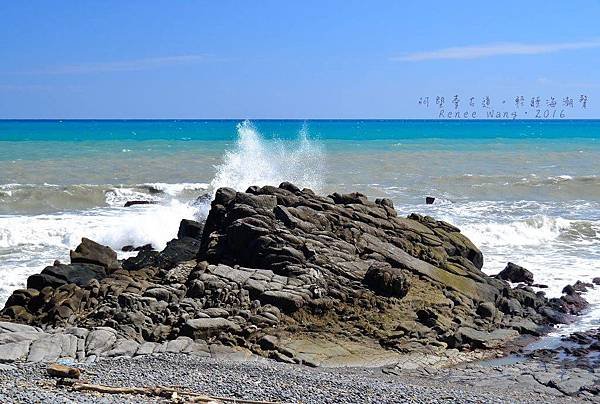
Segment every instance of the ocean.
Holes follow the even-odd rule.
[[[208,206],[194,203],[197,197],[226,185],[243,191],[250,185],[278,184],[286,180],[322,193],[360,191],[372,197],[391,197],[400,215],[418,212],[456,224],[485,254],[484,272],[495,275],[510,261],[530,269],[549,296],[559,296],[564,285],[580,280],[588,282],[600,275],[600,120],[482,121],[394,120],[322,120],[316,121],[258,120],[180,121],[176,120],[110,121],[0,121],[0,306],[15,288],[24,287],[27,277],[57,259],[68,262],[68,253],[86,236],[120,251],[121,246],[151,244],[160,249],[176,234],[181,218],[201,218],[207,214]],[[593,308],[573,325],[563,328],[560,333],[600,326],[600,286],[586,294]],[[127,200],[148,200],[156,203],[123,208]],[[437,198],[432,206],[424,203],[426,195]]]

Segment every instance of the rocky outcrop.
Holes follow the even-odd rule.
[[[335,358],[341,346],[369,347],[372,358],[374,348],[395,352],[443,350],[496,349],[524,334],[540,335],[547,324],[567,320],[569,315],[577,312],[577,293],[550,301],[526,285],[512,289],[508,282],[482,273],[483,255],[454,225],[416,214],[400,218],[389,199],[370,200],[360,193],[320,196],[285,182],[278,187],[250,187],[245,193],[222,187],[217,191],[205,224],[183,221],[177,238],[169,242],[163,251],[143,251],[117,265],[109,258],[113,255],[85,239],[70,265],[57,264],[29,278],[28,289],[15,291],[0,314],[4,319],[41,327],[81,327],[96,334],[86,338],[86,353],[126,353],[150,350],[146,344],[179,344],[179,340],[239,347],[277,360],[311,364],[311,359],[300,354],[307,351],[307,341],[326,340],[332,352],[319,351],[315,358]]]

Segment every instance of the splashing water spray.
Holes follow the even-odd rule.
[[[216,174],[211,183],[211,187],[214,193],[219,187],[230,187],[240,191],[245,191],[249,186],[254,185],[262,186],[267,185],[277,186],[284,181],[289,181],[300,187],[308,187],[318,191],[322,188],[322,176],[324,163],[323,152],[317,143],[309,139],[306,124],[302,128],[296,141],[288,142],[277,140],[269,141],[263,138],[251,122],[247,120],[237,125],[238,138],[235,148],[225,153],[223,164],[216,166]]]

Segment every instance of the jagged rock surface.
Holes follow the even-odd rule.
[[[482,273],[483,255],[454,225],[416,214],[400,218],[389,199],[370,201],[360,193],[319,196],[285,182],[278,187],[251,187],[245,193],[226,188],[218,189],[205,225],[184,221],[178,236],[162,252],[144,251],[116,266],[106,248],[84,240],[70,265],[57,264],[29,278],[28,288],[15,291],[0,314],[6,320],[42,327],[82,327],[96,333],[96,338],[86,337],[84,351],[115,355],[155,351],[156,346],[188,346],[191,337],[201,344],[214,343],[244,347],[256,353],[283,361],[292,361],[315,365],[308,359],[299,359],[293,349],[294,341],[320,338],[378,347],[403,352],[415,350],[497,348],[522,334],[540,335],[543,325],[564,320],[581,308],[577,293],[549,300],[526,285],[512,289],[507,282]],[[33,352],[21,344],[21,355],[45,356],[43,348]]]

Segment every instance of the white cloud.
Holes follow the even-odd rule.
[[[402,56],[391,57],[391,60],[413,62],[420,61],[446,59],[464,60],[465,59],[474,59],[505,55],[531,55],[551,53],[567,50],[594,48],[600,47],[600,40],[560,43],[533,44],[515,43],[501,43],[482,45],[445,48],[431,51],[425,51],[409,53]]]
[[[207,55],[199,54],[160,57],[130,60],[108,62],[90,63],[82,63],[43,68],[43,69],[28,71],[19,72],[23,74],[73,74],[96,73],[148,70],[166,66],[179,65],[208,61],[215,59]]]

